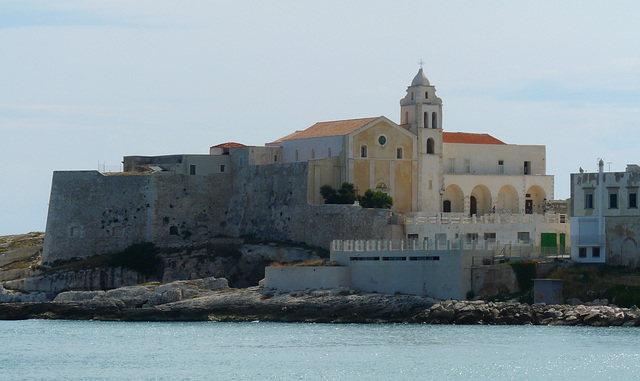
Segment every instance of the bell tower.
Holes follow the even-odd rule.
[[[418,211],[436,214],[441,211],[441,196],[444,191],[443,182],[443,141],[442,118],[442,100],[436,96],[436,89],[430,83],[423,70],[421,61],[421,67],[411,83],[407,88],[405,97],[400,101],[401,111],[400,124],[418,137]]]

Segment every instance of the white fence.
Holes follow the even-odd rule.
[[[503,224],[526,223],[568,223],[569,220],[566,214],[562,214],[550,213],[541,215],[539,214],[488,214],[480,216],[469,216],[463,213],[440,213],[430,216],[418,213],[408,213],[405,217],[405,225],[424,225],[447,224],[474,224],[478,223],[489,224]]]

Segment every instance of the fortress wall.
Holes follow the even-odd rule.
[[[329,249],[332,239],[370,239],[391,238],[388,225],[392,212],[385,210],[364,209],[353,205],[309,205],[307,201],[307,175],[309,166],[306,162],[275,165],[247,166],[239,169],[234,179],[234,188],[227,215],[226,230],[228,235],[235,236],[247,234],[269,239],[290,240]]]
[[[150,239],[147,223],[149,212],[152,204],[150,188],[150,176],[105,176],[96,171],[55,171],[53,177],[43,252],[43,262],[49,262],[58,259],[68,259],[74,257],[86,257],[110,251],[120,250],[135,242]]]
[[[372,239],[391,238],[389,222],[392,212],[385,210],[364,209],[351,205],[308,205],[307,200],[307,162],[256,166],[248,165],[234,168],[233,172],[199,176],[159,173],[144,175],[103,175],[96,171],[74,171],[54,172],[43,254],[43,262],[89,256],[119,251],[136,242],[150,241],[161,247],[182,246],[205,242],[216,236],[223,235],[235,237],[250,235],[273,240],[288,240],[328,248],[332,239]]]

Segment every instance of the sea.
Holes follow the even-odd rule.
[[[0,380],[450,380],[640,380],[640,328],[613,327],[609,328],[541,326],[478,326],[387,324],[354,324],[175,322],[130,322],[26,320],[22,321],[0,321]]]

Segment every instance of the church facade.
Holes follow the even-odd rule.
[[[309,177],[308,196],[311,203],[323,203],[318,188],[326,184],[339,188],[342,182],[352,182],[361,194],[368,189],[381,190],[394,198],[393,210],[400,212],[418,212],[433,215],[440,213],[452,213],[470,216],[497,213],[530,214],[543,213],[547,200],[553,200],[553,176],[546,174],[545,146],[507,144],[487,134],[448,132],[444,130],[442,102],[421,68],[406,90],[406,95],[400,101],[400,125],[383,116],[317,123],[303,131],[298,131],[266,145],[282,148],[283,163],[307,161],[309,165]]]

